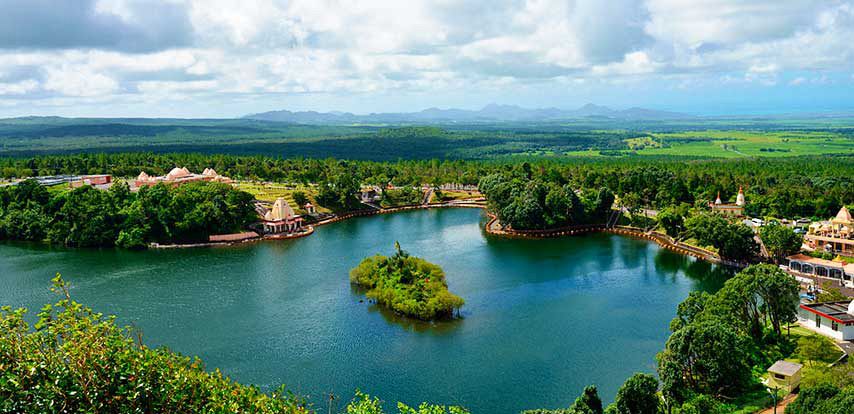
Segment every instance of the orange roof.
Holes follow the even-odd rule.
[[[802,254],[795,254],[797,255],[788,256],[787,259],[792,260],[809,263],[815,265],[819,265],[828,267],[843,268],[845,264],[840,262],[818,258]]]
[[[243,232],[241,233],[226,234],[216,235],[209,235],[209,242],[218,242],[239,241],[259,237],[258,233],[252,232]]]

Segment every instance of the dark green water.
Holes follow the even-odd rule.
[[[210,369],[217,367],[235,379],[269,389],[285,383],[292,391],[306,395],[325,411],[324,397],[331,392],[348,400],[357,387],[390,402],[399,400],[413,404],[426,400],[469,407],[475,413],[514,413],[526,408],[568,406],[586,384],[597,384],[604,399],[610,402],[619,386],[632,372],[654,372],[654,355],[663,347],[676,306],[691,290],[717,290],[726,271],[667,251],[650,242],[604,234],[547,240],[513,240],[486,238],[479,225],[483,218],[480,210],[456,209],[409,212],[357,219],[319,228],[312,236],[294,241],[268,242],[234,247],[135,252],[111,250],[69,250],[30,245],[0,244],[0,304],[37,308],[56,299],[49,291],[49,280],[56,271],[72,282],[75,299],[140,328],[148,345],[165,345],[184,354],[199,355]],[[450,289],[467,300],[462,321],[432,325],[405,321],[360,301],[363,297],[349,286],[348,271],[367,255],[391,253],[395,239],[409,252],[441,265],[447,273]]]

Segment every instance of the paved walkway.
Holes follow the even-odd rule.
[[[798,394],[789,394],[782,400],[778,402],[776,409],[776,413],[783,414],[787,405],[794,401]],[[774,406],[765,410],[759,412],[758,414],[774,414]]]

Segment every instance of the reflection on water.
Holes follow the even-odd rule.
[[[318,228],[312,236],[295,240],[246,244],[232,247],[131,252],[112,249],[75,250],[27,244],[0,244],[0,303],[37,309],[56,298],[49,293],[50,278],[59,271],[72,281],[74,298],[101,312],[118,315],[120,324],[132,323],[144,331],[147,343],[202,357],[210,369],[219,368],[233,378],[269,390],[284,384],[323,407],[329,391],[347,400],[357,387],[390,402],[399,400],[413,405],[425,400],[466,406],[476,413],[517,413],[523,409],[563,407],[588,384],[597,384],[605,401],[611,400],[620,384],[634,372],[654,372],[654,355],[663,348],[677,304],[693,290],[716,291],[732,271],[661,249],[653,243],[604,233],[543,240],[525,240],[485,237],[481,225],[486,219],[479,210],[451,209],[408,212],[356,219]],[[348,274],[365,256],[391,253],[395,239],[412,254],[443,266],[451,290],[466,300],[462,320],[433,323],[411,320],[367,302],[362,292],[350,286]]]

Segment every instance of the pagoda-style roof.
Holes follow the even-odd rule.
[[[852,219],[852,215],[844,205],[839,211],[835,217],[831,221],[835,223],[846,224],[854,223],[854,219]]]

